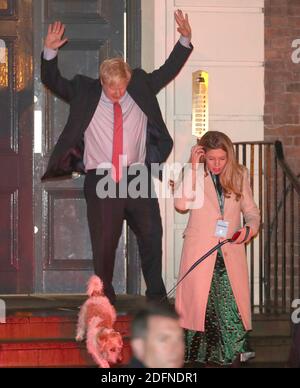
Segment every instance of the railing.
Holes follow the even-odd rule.
[[[247,254],[249,261],[249,266],[251,289],[251,299],[253,312],[282,314],[290,312],[292,301],[300,297],[300,182],[286,163],[281,142],[272,143],[268,142],[258,142],[236,143],[235,146],[237,158],[241,164],[246,165],[250,172],[250,181],[256,202],[261,210],[262,224],[259,234],[247,247]]]

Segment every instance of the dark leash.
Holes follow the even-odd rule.
[[[238,238],[240,236],[241,232],[237,231],[230,239],[227,239],[219,243],[210,250],[195,262],[184,275],[167,294],[167,295],[163,297],[160,301],[161,302],[165,301],[171,293],[173,293],[178,286],[188,275],[191,272],[201,263],[208,257],[218,249],[224,245],[230,242],[231,243],[235,242]]]

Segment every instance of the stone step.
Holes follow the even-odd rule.
[[[276,363],[260,362],[250,361],[248,362],[242,366],[242,368],[251,369],[281,369],[286,368],[286,363]]]
[[[87,353],[85,342],[79,344],[74,340],[76,331],[77,319],[77,314],[72,312],[64,316],[31,316],[27,313],[17,314],[6,319],[6,323],[0,325],[0,367],[89,367],[96,366],[90,355]],[[124,343],[122,364],[127,363],[131,355],[131,349],[129,343],[131,315],[118,315],[114,328],[121,333]]]
[[[0,324],[0,366],[14,367],[95,367],[93,361],[86,351],[84,342],[79,344],[74,341],[79,307],[87,296],[64,296],[59,297],[55,296],[13,297],[6,297],[5,299],[8,309],[8,316],[6,324]],[[249,367],[266,367],[271,364],[273,368],[285,365],[288,358],[291,344],[291,318],[287,315],[261,315],[253,315],[253,331],[250,336],[252,347],[256,353],[256,358],[249,363]],[[131,297],[127,296],[118,298],[117,308],[118,316],[115,328],[121,333],[124,340],[123,364],[129,361],[131,350],[129,345],[130,327],[132,315],[145,300],[140,297]]]
[[[4,341],[12,339],[15,340],[54,339],[63,338],[71,340],[75,338],[77,319],[77,315],[72,315],[68,316],[58,316],[36,317],[31,316],[15,317],[8,317],[5,324],[0,324],[0,341]],[[123,337],[128,337],[130,334],[130,328],[131,316],[127,315],[122,315],[117,317],[117,320],[115,324],[115,330],[119,331]]]
[[[281,337],[291,337],[292,333],[292,326],[291,317],[288,315],[270,316],[258,315],[254,315],[253,318],[253,332],[252,332],[255,337],[274,337],[272,336]]]
[[[86,352],[85,343],[77,343],[73,341],[65,339],[60,339],[51,341],[43,339],[39,340],[35,340],[19,342],[0,342],[0,367],[8,367],[12,368],[19,367],[94,367],[96,366],[90,355]],[[122,354],[122,361],[120,365],[127,364],[131,356],[131,350],[128,339],[125,339]]]
[[[253,361],[256,363],[279,363],[286,364],[288,360],[291,346],[291,338],[286,336],[282,337],[278,336],[270,337],[256,337],[250,336],[250,344],[251,348],[255,351],[256,355],[255,359]]]

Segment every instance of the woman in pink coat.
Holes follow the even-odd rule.
[[[233,243],[228,243],[210,256],[190,273],[177,288],[176,299],[176,307],[181,317],[181,325],[186,331],[186,362],[195,362],[222,365],[234,365],[244,358],[249,351],[247,345],[247,332],[252,329],[248,269],[245,251],[245,244],[258,233],[260,221],[260,213],[254,201],[248,179],[247,169],[236,162],[233,145],[229,138],[221,132],[211,131],[203,136],[198,145],[192,148],[190,164],[179,186],[175,191],[175,208],[181,212],[190,211],[188,224],[184,233],[184,241],[180,267],[179,279],[184,275],[195,261],[224,239],[232,237],[235,232],[240,231],[240,237]],[[241,214],[244,218],[245,226],[241,228]]]

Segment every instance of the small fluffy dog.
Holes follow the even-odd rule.
[[[114,308],[110,303],[108,299],[103,292],[103,284],[99,277],[95,275],[88,280],[87,293],[89,297],[81,307],[77,327],[76,341],[80,341],[84,340],[85,332],[87,333],[86,338],[87,349],[97,364],[102,368],[109,368],[110,364],[114,364],[121,360],[121,352],[123,345],[121,334],[113,329],[116,318],[116,312]]]

